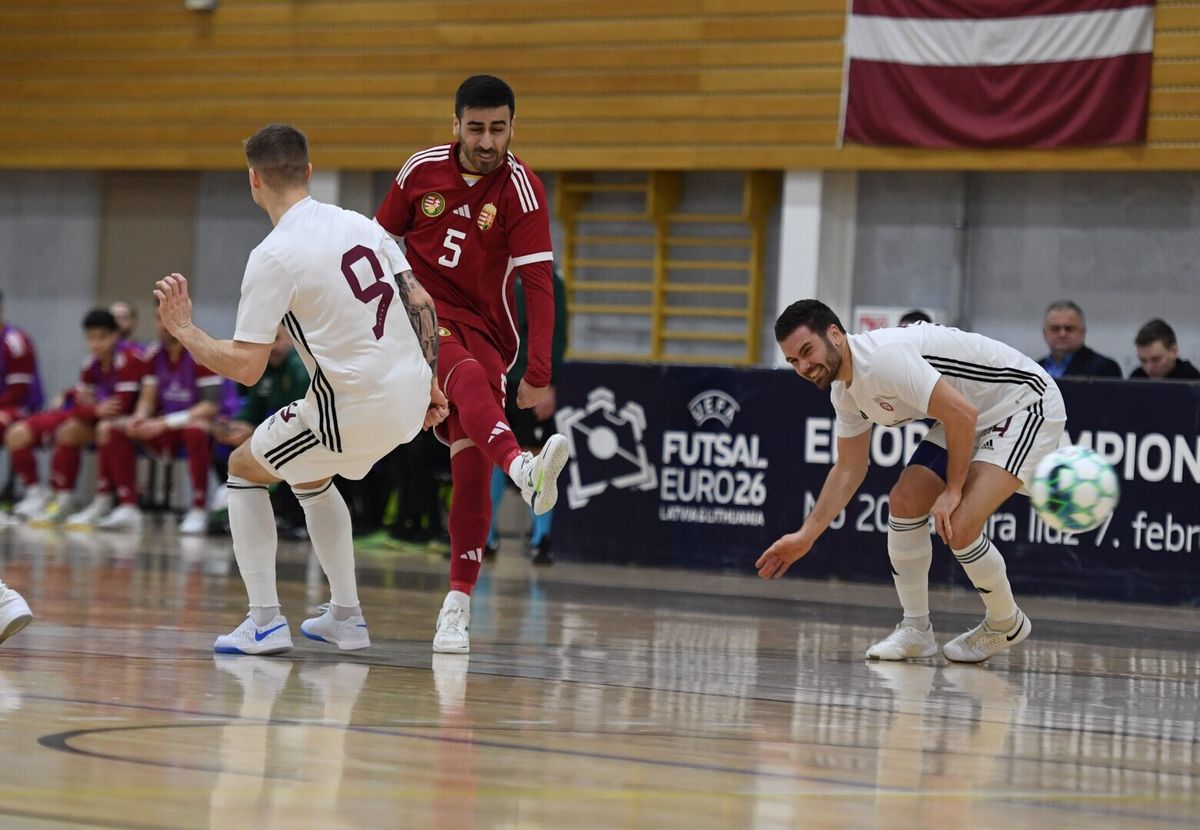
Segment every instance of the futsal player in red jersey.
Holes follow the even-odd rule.
[[[554,311],[550,226],[543,184],[509,149],[513,134],[515,99],[511,88],[497,77],[482,75],[468,77],[457,90],[453,126],[456,141],[417,152],[403,165],[376,214],[376,221],[397,239],[403,238],[413,273],[435,301],[440,327],[439,382],[452,407],[436,433],[450,448],[454,490],[449,519],[451,543],[450,589],[438,618],[432,650],[442,653],[469,653],[470,596],[478,577],[491,518],[490,475],[492,464],[506,471],[520,487],[523,498],[540,514],[552,509],[557,498],[557,479],[570,454],[564,437],[552,437],[537,456],[522,452],[504,415],[506,373],[518,351],[513,284],[519,268],[527,299],[529,332],[528,367],[518,389],[517,405],[531,409],[549,393]]]
[[[60,523],[73,511],[73,496],[80,465],[81,448],[94,442],[96,424],[101,419],[131,414],[146,366],[128,346],[121,345],[116,320],[106,309],[92,309],[82,323],[89,352],[77,384],[60,408],[36,413],[11,425],[5,438],[13,469],[24,485],[26,495],[12,510],[20,518]],[[54,448],[51,464],[51,490],[40,485],[34,449],[51,443]]]

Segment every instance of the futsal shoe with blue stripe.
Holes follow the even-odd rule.
[[[259,655],[283,653],[292,649],[293,644],[286,618],[279,613],[265,626],[257,627],[249,613],[246,618],[231,634],[219,636],[214,643],[213,650],[218,653]]]

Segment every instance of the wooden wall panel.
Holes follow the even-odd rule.
[[[239,141],[267,121],[292,121],[310,133],[319,165],[349,169],[391,169],[419,148],[449,139],[453,92],[464,76],[485,70],[505,77],[518,92],[517,150],[537,168],[567,170],[864,168],[977,169],[1192,169],[1200,167],[1200,0],[1164,0],[1159,3],[1149,142],[1145,147],[1061,152],[936,152],[835,146],[840,96],[844,0],[539,0],[503,5],[503,13],[467,0],[222,0],[213,13],[189,12],[180,0],[9,0],[0,6],[0,166],[35,168],[236,168],[242,165]]]

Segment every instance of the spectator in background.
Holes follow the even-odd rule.
[[[1045,314],[1043,333],[1050,352],[1037,362],[1053,377],[1057,379],[1064,376],[1123,377],[1119,365],[1113,360],[1092,350],[1085,345],[1086,325],[1082,309],[1071,300],[1060,300],[1049,304]]]
[[[2,440],[9,426],[41,408],[43,393],[36,363],[36,354],[32,340],[22,329],[4,323],[3,295],[0,291],[0,440]]]
[[[1200,371],[1191,362],[1179,358],[1179,349],[1174,329],[1164,321],[1156,318],[1143,325],[1135,337],[1135,344],[1140,366],[1131,372],[1130,378],[1172,379],[1193,380],[1200,379]]]
[[[133,349],[140,358],[147,352],[147,345],[136,340],[135,336],[138,314],[136,305],[126,300],[118,300],[111,303],[109,310],[117,323],[121,343]]]
[[[556,433],[553,418],[557,409],[556,388],[566,347],[567,330],[566,289],[560,273],[555,269],[553,276],[555,307],[555,322],[551,358],[551,377],[548,395],[532,409],[522,409],[517,405],[515,392],[527,366],[527,325],[523,283],[518,279],[515,286],[516,322],[521,339],[516,360],[508,372],[506,416],[522,449],[535,452],[540,451],[548,437]],[[532,531],[529,541],[529,554],[536,565],[550,565],[553,561],[550,532],[554,509],[539,515],[531,509]],[[497,515],[505,491],[512,480],[500,467],[493,467],[491,490],[492,517],[485,555],[494,556],[498,548]]]
[[[107,309],[92,309],[82,322],[89,353],[77,386],[66,395],[62,406],[45,412],[36,413],[12,425],[5,438],[13,468],[25,487],[24,497],[13,509],[18,518],[43,520],[56,523],[64,520],[72,509],[74,491],[79,469],[81,448],[93,442],[97,423],[102,419],[118,417],[132,412],[146,367],[144,363],[127,344],[121,344],[116,321]],[[51,488],[41,485],[34,449],[53,442]]]
[[[924,311],[919,309],[913,309],[902,315],[898,322],[898,327],[906,327],[915,323],[933,323],[932,317]]]
[[[107,530],[139,531],[143,525],[137,497],[135,440],[147,451],[169,460],[182,450],[186,451],[192,490],[192,505],[178,527],[181,534],[198,535],[207,530],[207,497],[211,447],[209,424],[219,405],[221,377],[195,361],[158,320],[158,343],[145,353],[146,371],[134,412],[131,416],[101,420],[96,430],[101,480],[107,491],[98,487],[96,499],[85,509],[70,517],[68,524]],[[113,508],[113,489],[120,504]]]

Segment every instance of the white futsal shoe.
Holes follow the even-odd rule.
[[[104,517],[98,520],[95,526],[99,529],[107,531],[114,531],[135,533],[141,531],[143,522],[143,514],[137,506],[132,504],[121,504]]]
[[[557,479],[570,458],[569,445],[564,435],[554,435],[549,438],[539,454],[535,456],[528,452],[522,453],[515,479],[519,486],[523,500],[532,507],[535,514],[540,515],[546,513],[554,507],[558,497]]]
[[[208,522],[208,515],[206,509],[193,507],[189,509],[180,522],[178,526],[178,532],[183,535],[203,535],[207,532]]]
[[[259,655],[283,653],[292,649],[293,645],[287,621],[283,615],[277,614],[267,625],[260,627],[256,626],[249,612],[245,620],[229,634],[219,636],[214,643],[213,650],[218,653]]]
[[[53,494],[50,488],[44,485],[38,484],[28,488],[21,499],[12,507],[12,513],[16,518],[26,521],[40,515],[51,501]]]
[[[866,658],[877,660],[901,660],[933,657],[937,652],[937,645],[931,624],[923,631],[907,621],[902,621],[887,637],[871,646],[866,652]]]
[[[469,598],[466,604],[454,595],[459,592],[452,591],[447,596],[438,617],[436,632],[433,641],[433,649],[434,653],[465,654],[470,652],[469,625],[470,621]]]
[[[105,494],[95,496],[89,505],[67,517],[65,524],[66,528],[85,529],[92,529],[98,521],[107,515],[113,508],[113,496]]]
[[[986,619],[981,624],[946,643],[942,650],[945,657],[951,661],[965,663],[979,663],[1025,640],[1031,632],[1032,624],[1028,617],[1018,608],[1014,623],[1005,630],[993,629]]]
[[[33,618],[30,608],[22,596],[14,590],[0,582],[0,644],[28,625]]]
[[[330,643],[342,650],[352,650],[368,648],[371,644],[364,617],[360,613],[342,621],[336,620],[333,616],[330,603],[325,603],[318,607],[319,616],[305,620],[300,626],[301,632],[308,639]]]

